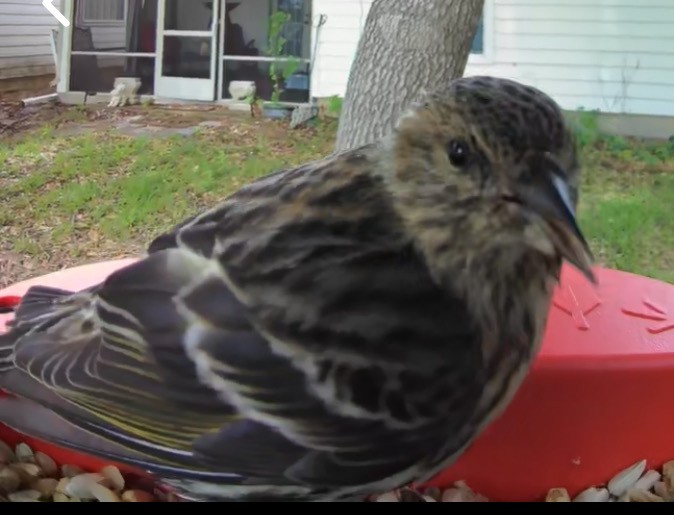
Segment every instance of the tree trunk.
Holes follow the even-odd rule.
[[[463,75],[472,43],[483,9],[483,0],[373,0],[351,69],[337,135],[336,150],[341,151],[372,142],[390,131],[400,112],[422,91],[435,88]]]

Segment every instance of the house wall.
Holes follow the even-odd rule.
[[[316,52],[311,79],[311,95],[320,98],[335,95],[343,96],[345,92],[350,69],[372,0],[313,0],[313,14],[314,26],[321,14],[326,16],[326,22],[318,31],[314,30],[313,38],[317,39],[316,44]]]
[[[674,116],[674,0],[485,0],[485,55],[471,55],[465,75],[487,74],[515,79],[541,88],[555,98],[565,110],[596,109],[609,113],[662,116]],[[314,14],[327,14],[327,22],[320,34],[317,60],[314,71],[312,95],[317,96],[344,95],[350,67],[357,47],[358,39],[371,4],[370,0],[314,0]]]
[[[59,26],[55,19],[42,5],[41,0],[0,0],[0,79],[32,77],[54,73],[54,64],[50,40],[51,35],[50,30]],[[55,5],[60,7],[60,0],[56,0]]]

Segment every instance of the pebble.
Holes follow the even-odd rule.
[[[118,468],[112,465],[105,466],[99,472],[87,472],[74,465],[68,464],[59,465],[48,455],[39,451],[34,451],[27,443],[20,443],[13,448],[0,440],[0,502],[172,502],[178,500],[173,496],[161,496],[136,488],[127,488],[127,480]]]
[[[660,470],[646,469],[646,460],[640,460],[614,475],[606,484],[591,486],[575,495],[572,502],[674,502],[674,460],[665,463]],[[419,492],[419,496],[414,499],[407,493],[401,497],[400,493],[410,489],[402,489],[382,494],[375,499],[378,502],[421,502],[457,502],[489,502],[486,497],[473,491],[465,482],[459,481],[450,487],[443,490],[433,487]],[[572,500],[567,489],[563,487],[556,487],[548,490],[545,496],[545,502],[571,502]]]
[[[33,450],[28,444],[20,443],[13,448],[0,440],[0,502],[180,502],[175,496],[158,491],[152,492],[132,487],[118,468],[112,465],[105,466],[99,472],[87,472],[74,465],[68,464],[59,465],[47,454]],[[654,469],[646,470],[646,460],[641,460],[622,470],[604,484],[590,487],[576,495],[572,502],[674,502],[674,460],[665,463],[659,471]],[[486,497],[474,491],[464,481],[459,481],[444,490],[434,487],[421,492],[408,487],[384,493],[374,498],[374,502],[489,502]],[[550,488],[545,497],[546,502],[571,502],[568,490],[562,487]]]

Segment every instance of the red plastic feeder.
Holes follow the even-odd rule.
[[[601,268],[595,270],[600,285],[595,288],[573,268],[566,266],[563,271],[560,285],[555,292],[541,352],[529,375],[504,414],[487,429],[455,464],[432,480],[429,485],[449,488],[457,480],[465,480],[470,487],[493,501],[541,501],[551,487],[566,487],[572,496],[590,486],[604,483],[619,471],[645,458],[649,468],[657,468],[674,457],[674,411],[669,397],[674,390],[674,286],[637,275]],[[0,296],[21,296],[33,283],[69,289],[81,289],[99,282],[115,270],[134,260],[119,260],[69,269],[18,284],[0,292]],[[99,460],[73,453],[28,438],[27,443],[60,461],[78,465],[88,470],[98,469],[104,464]],[[0,438],[15,443],[20,437],[0,424]],[[0,314],[0,332],[9,316]],[[126,466],[120,469],[134,473]]]

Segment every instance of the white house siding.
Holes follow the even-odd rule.
[[[604,112],[674,116],[674,0],[485,0],[485,56],[471,56],[465,75],[487,74],[511,78],[539,87],[550,94],[566,109],[598,109]],[[343,95],[359,35],[371,2],[367,0],[314,0],[314,12],[327,14],[328,20],[319,37],[318,57],[313,79],[314,96]]]
[[[50,29],[58,27],[58,23],[55,19],[42,5],[41,0],[0,0],[0,79],[27,77],[54,73],[54,64],[50,40],[51,35]],[[56,0],[55,5],[60,6],[60,0]]]
[[[359,38],[365,22],[372,0],[313,0],[312,14],[315,26],[320,14],[327,16],[326,22],[319,30],[311,82],[312,95],[316,97],[328,97],[334,95],[344,96],[350,69],[357,47]],[[317,36],[315,28],[312,40]]]

